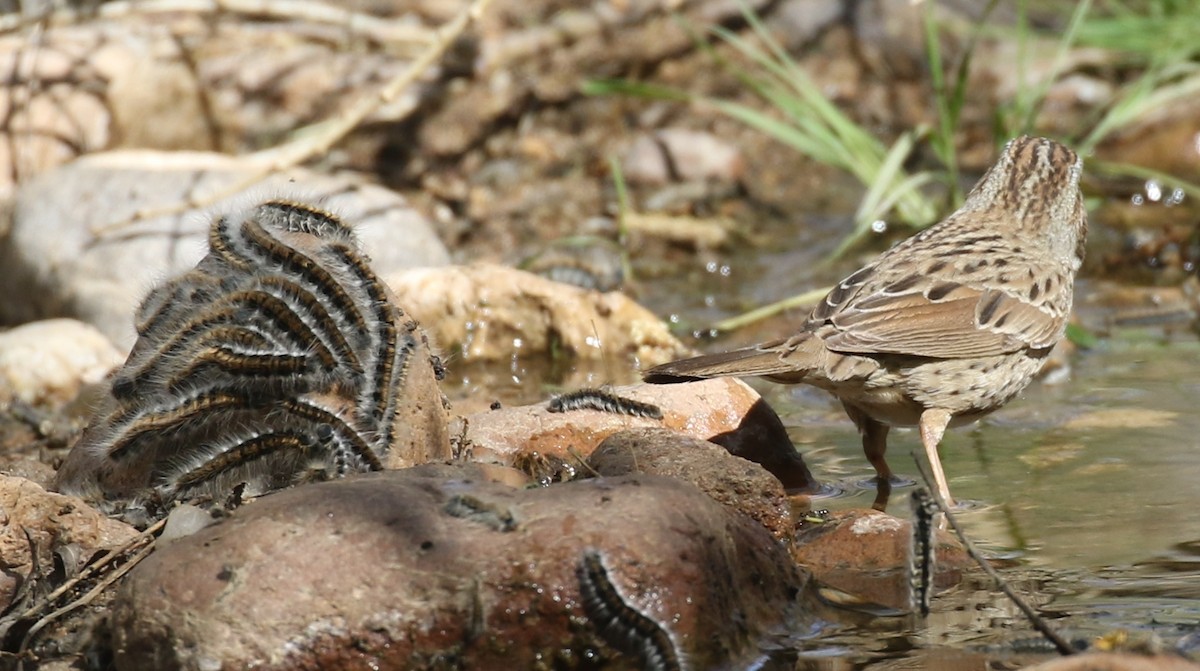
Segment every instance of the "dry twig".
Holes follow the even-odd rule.
[[[123,565],[107,574],[87,593],[65,605],[39,618],[25,634],[15,653],[20,654],[25,651],[35,635],[53,621],[74,610],[89,603],[147,556],[155,547],[155,536],[166,524],[165,517],[119,547],[112,549],[98,560],[83,569],[79,575],[66,581],[56,589],[20,614],[4,617],[4,624],[10,626],[14,623],[31,619],[81,583],[96,576],[106,567],[137,548],[136,552]]]

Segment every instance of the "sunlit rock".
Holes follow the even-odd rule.
[[[618,647],[632,652],[616,668],[643,668],[645,653],[688,662],[690,668],[746,667],[761,655],[757,643],[775,628],[795,623],[805,579],[783,549],[759,524],[725,509],[691,486],[671,479],[642,476],[608,478],[523,490],[417,469],[412,472],[388,472],[287,490],[240,509],[226,521],[164,546],[133,570],[120,592],[112,614],[116,669],[317,668],[412,669],[444,664],[451,668],[528,668],[619,660]]]
[[[97,383],[122,362],[123,356],[106,337],[90,325],[71,319],[53,319],[25,324],[0,334],[0,407],[15,400],[32,405],[61,405],[76,397],[84,385]]]

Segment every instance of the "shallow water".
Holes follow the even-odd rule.
[[[1200,538],[1200,413],[1194,411],[1200,385],[1200,344],[1193,340],[1161,344],[1106,340],[1099,349],[1075,357],[1071,379],[1059,385],[1035,384],[1019,399],[974,426],[949,431],[940,454],[955,496],[973,503],[959,515],[985,547],[1023,558],[1029,565],[1047,567],[1129,564],[1170,552],[1177,543]],[[840,415],[840,409],[821,392],[754,383],[780,413],[814,471],[850,491],[828,503],[839,506],[870,505],[874,492],[855,487],[874,475],[861,453],[859,439],[851,424]],[[910,453],[921,448],[915,429],[895,429],[890,440],[890,461],[899,473],[916,476]],[[892,495],[903,503],[903,487]]]
[[[1072,377],[1060,385],[1035,384],[1020,398],[975,426],[949,431],[940,451],[953,494],[968,502],[957,514],[973,542],[991,556],[1012,560],[1003,574],[1011,583],[1027,583],[1028,595],[1069,639],[1087,640],[1117,628],[1156,634],[1168,645],[1200,628],[1200,415],[1194,409],[1200,382],[1200,343],[1190,338],[1160,344],[1118,335],[1074,358]],[[875,636],[848,626],[834,638],[847,648],[839,658],[861,662],[928,653],[929,646],[951,645],[981,652],[988,658],[1005,658],[1037,641],[1037,635],[1016,612],[967,624],[945,616],[962,610],[1005,609],[1005,600],[982,579],[972,588],[961,587],[936,598],[930,621],[904,635],[891,652],[873,651]],[[867,485],[874,472],[862,455],[858,435],[833,401],[812,390],[755,383],[780,413],[815,475],[842,492],[813,504],[832,509],[870,506],[875,493]],[[893,430],[889,460],[898,473],[917,478],[910,454],[921,447],[915,429]],[[907,486],[893,490],[890,511],[907,515]]]

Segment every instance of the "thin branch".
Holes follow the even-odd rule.
[[[1031,623],[1035,629],[1051,642],[1059,653],[1065,656],[1074,654],[1078,651],[1067,641],[1051,628],[1044,618],[1009,586],[971,542],[934,485],[921,460],[913,453],[913,458],[930,495],[961,542],[968,553],[994,582],[999,589],[1018,607]]]
[[[180,213],[190,210],[208,207],[228,197],[238,194],[274,173],[295,167],[311,159],[326,153],[380,107],[389,104],[406,88],[414,82],[449,49],[452,43],[480,18],[491,0],[475,0],[470,7],[436,31],[428,48],[405,69],[376,92],[362,96],[356,103],[336,116],[298,130],[293,135],[297,138],[284,144],[240,157],[238,160],[250,166],[250,174],[234,183],[201,197],[190,195],[169,206],[141,208],[127,219],[94,228],[92,234],[101,236],[143,220]]]
[[[139,545],[150,540],[165,526],[166,519],[164,518],[144,530],[121,546],[113,549],[108,552],[98,560],[87,566],[76,576],[66,581],[37,604],[31,607],[13,619],[28,619],[83,581],[89,579],[103,568]]]

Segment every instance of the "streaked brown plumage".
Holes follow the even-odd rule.
[[[884,457],[889,426],[920,426],[922,441],[941,495],[951,501],[936,449],[947,426],[966,424],[1002,406],[1026,387],[1053,346],[1063,337],[1071,309],[1074,278],[1084,256],[1086,214],[1078,184],[1083,163],[1071,149],[1045,138],[1021,137],[1010,141],[997,161],[970,193],[962,207],[943,221],[898,244],[838,284],[813,311],[797,334],[753,347],[673,362],[651,369],[644,375],[649,382],[672,382],[720,376],[761,376],[784,383],[808,383],[836,395],[863,436],[864,451],[879,475],[882,493],[892,475]]]

